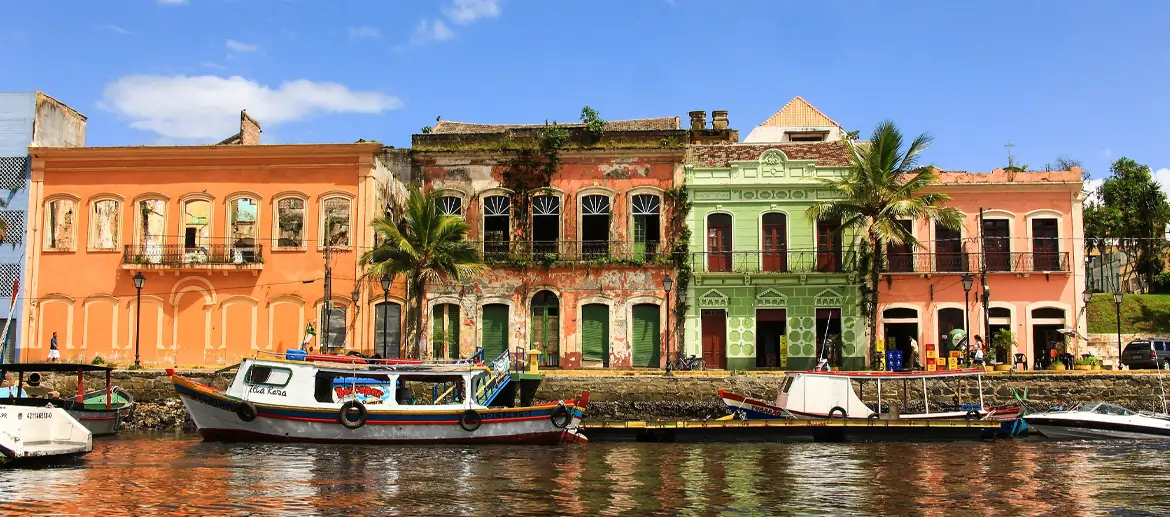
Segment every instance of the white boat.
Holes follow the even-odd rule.
[[[80,456],[92,451],[92,434],[63,408],[0,405],[0,463],[5,464],[21,463],[36,460],[63,459]]]
[[[586,442],[578,429],[588,402],[588,392],[577,399],[523,407],[501,407],[494,403],[516,373],[507,351],[487,365],[475,360],[426,364],[417,361],[379,360],[348,356],[308,355],[293,349],[283,358],[249,358],[242,361],[233,381],[225,392],[190,380],[168,371],[174,386],[203,437],[208,440],[385,443],[539,443]]]
[[[869,419],[881,418],[902,419],[975,419],[1008,421],[1019,417],[1019,406],[985,406],[982,391],[982,368],[930,372],[825,372],[821,371],[793,372],[786,375],[776,401],[772,403],[722,390],[718,394],[731,411],[745,419],[800,418],[806,419],[829,418]],[[971,400],[965,406],[961,399],[955,408],[932,412],[927,381],[957,380],[961,378],[975,378],[979,392],[978,400]],[[883,383],[898,382],[899,386],[906,387],[910,381],[921,382],[924,412],[912,414],[900,412],[896,405],[888,403],[883,397]],[[874,381],[876,385],[876,404],[872,407],[859,397],[854,388],[854,381]]]
[[[1066,411],[1054,411],[1027,415],[1023,417],[1029,428],[1037,430],[1046,437],[1056,439],[1170,439],[1170,416],[1163,414],[1139,413],[1111,403],[1094,402],[1081,405]]]
[[[123,423],[132,416],[135,406],[134,398],[120,387],[112,385],[111,376],[113,368],[105,365],[75,364],[56,362],[39,363],[13,363],[0,365],[0,378],[12,371],[17,374],[17,386],[3,393],[0,403],[18,406],[43,407],[49,404],[67,410],[71,416],[80,422],[95,436],[104,436],[118,433]],[[51,372],[76,375],[78,391],[75,397],[49,396],[49,389],[40,386],[41,372]],[[104,387],[98,390],[86,392],[85,373],[104,373]]]

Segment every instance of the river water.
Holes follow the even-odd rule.
[[[916,444],[595,444],[551,447],[493,446],[417,446],[409,447],[207,443],[190,434],[139,434],[95,441],[93,453],[69,465],[0,471],[0,515],[272,516],[478,515],[976,515],[1170,515],[1170,443],[1011,441]]]

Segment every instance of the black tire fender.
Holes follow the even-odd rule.
[[[966,420],[970,421],[974,420],[978,420],[980,417],[978,410],[972,409],[966,413],[965,418]]]
[[[828,414],[828,418],[835,418],[835,413],[840,413],[840,418],[844,419],[848,418],[848,415],[844,408],[840,407],[841,406],[836,406],[831,409]]]
[[[256,407],[253,403],[245,401],[241,403],[235,408],[235,412],[240,420],[244,422],[252,422],[257,418],[258,414]]]
[[[872,421],[878,420],[879,416],[877,413],[871,413],[867,418],[867,420]]]
[[[476,410],[468,409],[462,413],[459,422],[461,428],[468,432],[474,432],[479,429],[483,421],[482,417]]]
[[[338,415],[338,419],[343,426],[349,429],[357,429],[361,427],[366,423],[368,415],[368,411],[364,404],[356,400],[350,400],[342,404]],[[350,410],[356,409],[358,413],[355,419],[350,419]]]
[[[553,425],[558,428],[563,429],[567,427],[571,420],[571,414],[563,402],[559,402],[557,406],[552,411],[550,415],[550,419]]]

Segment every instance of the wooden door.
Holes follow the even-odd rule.
[[[996,271],[1011,271],[1010,252],[1010,233],[1008,220],[983,220],[984,252],[987,270]]]
[[[841,236],[839,231],[840,223],[833,221],[818,221],[817,226],[817,270],[823,272],[837,272],[841,270]]]
[[[763,216],[762,227],[762,270],[768,272],[787,272],[786,224],[783,214],[770,213]]]
[[[707,248],[708,256],[708,272],[731,272],[731,217],[726,214],[711,214],[708,218]]]
[[[886,252],[887,254],[887,271],[897,273],[914,272],[914,255],[910,244],[906,243],[900,244],[888,243]],[[910,220],[899,220],[895,222],[904,229],[908,234],[912,233]]]
[[[936,247],[935,252],[935,267],[938,272],[967,272],[967,263],[962,248],[961,235],[959,231],[949,229],[936,223],[935,230]]]
[[[702,337],[702,356],[707,368],[714,369],[722,369],[726,367],[725,361],[726,355],[726,310],[719,310],[703,309],[701,315]]]
[[[1059,255],[1057,219],[1032,219],[1033,252],[1033,270],[1038,271],[1061,271]]]

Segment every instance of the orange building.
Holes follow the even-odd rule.
[[[372,244],[368,222],[389,196],[402,192],[376,143],[292,145],[258,145],[260,128],[249,116],[241,114],[241,133],[215,146],[33,148],[29,216],[28,289],[23,320],[28,325],[20,340],[24,361],[44,360],[55,332],[63,360],[91,361],[96,356],[123,365],[134,363],[136,339],[143,365],[224,365],[259,351],[279,352],[300,346],[309,322],[317,328],[312,347],[348,348],[372,353],[396,346],[401,332],[402,290],[393,288],[387,304],[375,278],[355,291],[358,253]],[[322,319],[326,296],[326,254],[330,264],[331,317]],[[140,328],[134,276],[143,273]]]

